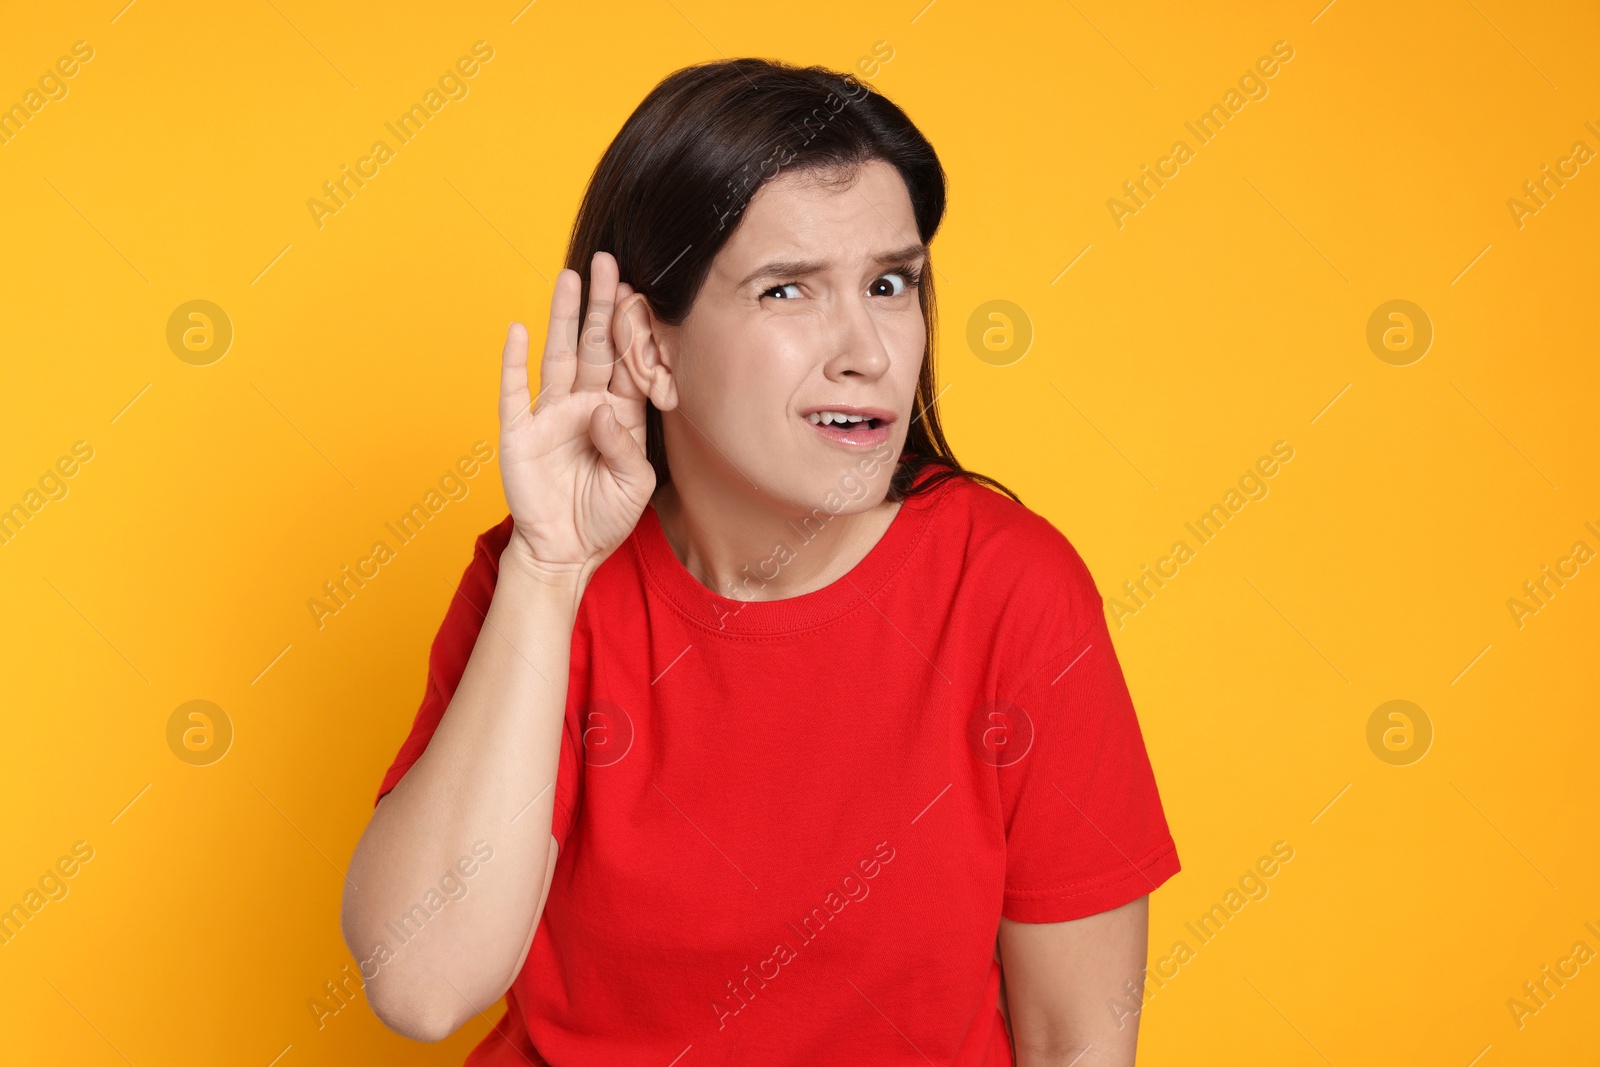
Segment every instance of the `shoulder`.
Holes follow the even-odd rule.
[[[999,491],[962,475],[935,489],[944,491],[935,520],[947,549],[962,552],[963,585],[976,585],[1012,622],[1038,634],[1042,641],[1065,641],[1084,633],[1103,616],[1102,598],[1086,562],[1065,534],[1050,520]]]

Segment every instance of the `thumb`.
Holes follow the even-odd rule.
[[[600,403],[592,412],[590,422],[590,436],[608,466],[620,482],[630,483],[640,479],[651,467],[647,457],[630,432],[617,419],[614,408],[608,403]]]

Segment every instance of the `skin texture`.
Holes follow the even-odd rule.
[[[1032,924],[1000,919],[999,947],[1017,1066],[1027,1067],[1133,1067],[1147,951],[1148,899],[1148,895],[1110,911],[1067,922]]]
[[[891,166],[875,161],[840,183],[837,176],[787,172],[760,188],[717,257],[688,317],[676,326],[658,320],[645,297],[619,281],[616,259],[600,251],[591,262],[589,307],[581,311],[579,274],[563,269],[554,285],[536,398],[530,394],[527,329],[513,322],[502,353],[500,467],[514,526],[485,621],[454,696],[423,756],[377,807],[351,861],[341,920],[356,959],[369,960],[390,927],[477,840],[496,850],[469,886],[373,974],[363,969],[369,1001],[386,1026],[413,1039],[439,1041],[501,998],[526,960],[558,857],[554,837],[526,831],[551,824],[573,625],[587,581],[654,502],[675,555],[706,588],[740,599],[784,599],[825,587],[855,567],[886,531],[900,505],[885,501],[893,464],[863,475],[860,461],[870,453],[823,438],[800,414],[809,407],[878,407],[894,414],[885,456],[899,455],[927,342],[912,273],[926,266],[905,184]],[[1064,924],[1001,923],[998,946],[1020,1066],[1132,1064],[1136,1024],[1117,1031],[1104,1002],[1141,968],[1145,953],[1145,899],[1119,910]],[[832,493],[850,500],[776,576],[753,588],[740,574]],[[645,397],[661,412],[673,481],[660,487],[645,454]],[[811,265],[750,279],[758,269],[779,260]]]
[[[896,456],[905,440],[927,339],[917,291],[875,257],[920,246],[909,196],[896,170],[882,162],[863,165],[853,185],[828,184],[809,174],[783,175],[758,189],[734,235],[719,253],[687,319],[675,328],[657,320],[640,294],[624,302],[627,367],[662,415],[673,478],[654,500],[669,541],[689,571],[709,589],[741,599],[783,599],[821,588],[846,573],[882,537],[899,505],[884,502],[893,466],[882,462],[860,495],[768,583],[748,590],[738,583],[741,567],[769,556],[773,543],[788,539],[785,520],[798,523],[848,478],[864,454],[822,438],[799,413],[821,405],[876,407],[894,413],[889,443]],[[812,261],[818,269],[744,279],[776,260]],[[909,265],[918,269],[926,257],[916,250]]]

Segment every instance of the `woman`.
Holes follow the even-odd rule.
[[[958,467],[937,423],[932,358],[934,297],[927,249],[945,210],[943,175],[933,149],[897,107],[861,83],[828,71],[743,59],[682,69],[654,88],[612,142],[589,184],[552,300],[536,403],[529,394],[527,330],[513,323],[502,352],[500,461],[510,515],[483,535],[431,650],[427,692],[352,861],[342,923],[374,1009],[389,1027],[422,1041],[443,1039],[504,994],[509,1008],[467,1064],[1132,1065],[1146,953],[1147,895],[1180,867],[1092,577],[1064,536],[993,482]]]

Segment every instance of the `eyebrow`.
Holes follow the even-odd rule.
[[[756,282],[770,278],[796,278],[808,276],[825,270],[829,264],[825,261],[788,259],[771,261],[763,265],[739,282],[738,288],[742,289]],[[870,258],[872,262],[881,266],[905,264],[929,254],[927,244],[914,243],[900,249],[877,254]]]

